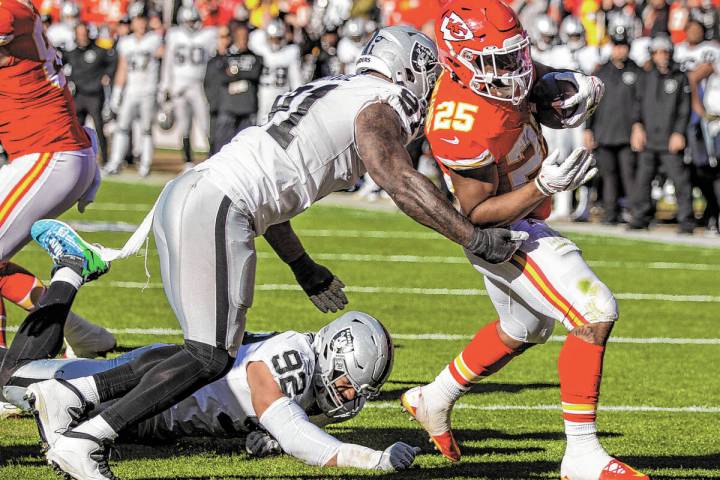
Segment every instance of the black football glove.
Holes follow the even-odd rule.
[[[508,261],[520,246],[524,240],[528,238],[528,233],[520,231],[513,231],[503,228],[490,228],[484,229],[476,226],[471,243],[465,246],[469,251],[491,264],[496,264]]]
[[[343,309],[348,302],[347,298],[342,290],[345,286],[329,269],[315,262],[305,253],[295,261],[288,263],[293,272],[298,283],[308,296],[312,302],[321,312],[326,313],[329,311],[333,313]]]

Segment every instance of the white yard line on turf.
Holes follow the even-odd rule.
[[[626,344],[657,344],[680,345],[720,345],[720,338],[684,338],[662,337],[643,338],[625,337],[610,337],[609,341],[613,343]],[[393,333],[392,337],[396,340],[419,341],[429,340],[438,341],[453,341],[468,340],[473,337],[469,335],[437,333],[405,334],[398,333]],[[181,335],[183,331],[179,329],[163,328],[136,328],[112,329],[108,330],[115,334],[138,335],[161,336]],[[550,336],[549,341],[554,342],[565,342],[565,336]],[[17,332],[18,326],[9,326],[5,329],[10,332]]]
[[[658,412],[681,413],[720,413],[720,407],[693,406],[679,407],[662,407],[638,405],[639,406],[628,406],[598,405],[597,409],[601,411],[628,412]],[[493,411],[557,411],[561,410],[560,405],[478,405],[463,403],[457,403],[453,408],[458,409]],[[366,408],[377,409],[400,409],[399,402],[392,402],[388,401],[376,402],[366,402]]]
[[[312,253],[313,258],[326,261],[374,262],[407,263],[415,263],[424,264],[428,263],[445,264],[468,264],[467,258],[458,256],[428,256],[406,255],[392,255],[333,253]],[[643,262],[621,261],[590,260],[586,262],[592,267],[635,269],[645,268],[654,269],[688,270],[707,271],[716,271],[720,268],[719,264],[665,262]],[[268,252],[258,252],[258,258],[276,259],[278,255]]]
[[[344,290],[350,293],[400,294],[438,296],[436,295],[455,296],[487,296],[487,291],[480,289],[461,289],[394,287],[356,286],[347,286]],[[625,292],[614,293],[617,299],[625,300],[648,301],[685,302],[698,303],[720,303],[720,296],[706,295],[684,295]],[[88,286],[95,287],[136,288],[141,289],[148,288],[155,289],[162,288],[162,283],[151,283],[111,281],[107,282],[92,283]],[[258,291],[300,291],[300,286],[293,284],[259,284],[254,288]]]

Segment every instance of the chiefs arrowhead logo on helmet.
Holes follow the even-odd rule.
[[[462,18],[454,12],[453,12],[448,15],[444,16],[440,30],[443,34],[443,39],[449,41],[460,41],[472,39],[473,35],[470,29]]]

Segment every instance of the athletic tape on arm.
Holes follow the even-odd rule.
[[[260,424],[277,440],[284,452],[297,458],[310,465],[323,466],[338,453],[343,443],[310,422],[306,413],[298,404],[286,397],[281,397],[270,405],[259,419]]]

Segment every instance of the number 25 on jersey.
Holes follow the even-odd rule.
[[[433,116],[431,119],[431,126],[432,130],[452,130],[460,132],[467,132],[471,131],[474,124],[475,118],[472,114],[477,113],[479,106],[463,102],[447,101],[443,101],[436,106],[433,111]]]

